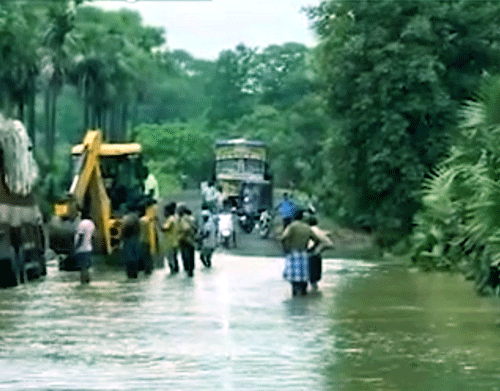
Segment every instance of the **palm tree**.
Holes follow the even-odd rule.
[[[424,184],[422,201],[424,206],[415,218],[416,227],[414,232],[415,246],[414,258],[416,262],[424,263],[433,267],[442,265],[453,266],[465,260],[473,270],[480,271],[489,267],[491,262],[500,262],[500,147],[498,141],[500,137],[500,77],[491,77],[484,84],[475,100],[467,102],[462,109],[458,137],[447,158]]]
[[[43,16],[39,7],[28,7],[21,2],[5,2],[0,5],[0,90],[2,98],[1,106],[7,117],[15,117],[24,121],[25,113],[25,106],[28,105],[28,134],[34,140],[34,113],[35,79],[38,72],[38,66],[39,28],[42,24]]]
[[[126,138],[129,107],[130,103],[134,101],[137,92],[142,90],[154,67],[154,60],[153,49],[164,43],[163,30],[141,26],[141,20],[140,15],[129,11],[121,11],[113,13],[90,7],[83,7],[77,15],[75,36],[77,37],[77,44],[74,49],[72,75],[71,79],[78,87],[83,97],[84,103],[84,128],[93,127],[100,127],[105,133],[107,139],[121,140]]]
[[[71,1],[62,0],[50,3],[48,10],[48,24],[42,39],[43,49],[42,70],[42,74],[45,84],[46,150],[48,161],[51,166],[54,161],[54,148],[56,140],[56,121],[57,99],[60,93],[66,77],[66,72],[70,56],[66,42],[70,33],[74,29],[75,3]]]

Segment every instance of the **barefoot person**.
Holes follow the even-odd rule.
[[[309,281],[309,265],[307,249],[308,245],[311,240],[318,250],[315,251],[321,251],[322,247],[322,242],[309,225],[302,221],[303,216],[303,212],[299,210],[295,216],[295,220],[287,226],[280,238],[285,252],[285,268],[283,272],[283,277],[292,284],[292,296],[299,294],[305,295],[307,291],[307,285]]]

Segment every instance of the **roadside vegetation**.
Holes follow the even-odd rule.
[[[317,198],[319,208],[340,227],[370,234],[382,251],[404,252],[426,268],[481,268],[500,256],[498,169],[498,124],[500,57],[500,3],[492,0],[473,1],[328,0],[306,10],[319,40],[315,49],[293,42],[261,48],[248,47],[243,43],[232,50],[223,50],[216,61],[197,59],[185,50],[167,50],[168,37],[162,29],[144,25],[139,14],[126,10],[107,12],[83,0],[55,0],[43,2],[0,1],[0,84],[2,112],[24,120],[34,143],[42,174],[40,185],[41,199],[49,202],[62,195],[67,187],[69,147],[81,140],[87,128],[99,127],[109,141],[137,140],[144,145],[150,170],[160,179],[163,196],[184,186],[196,186],[211,176],[214,140],[231,137],[245,137],[268,142],[275,185],[286,187],[292,182],[296,188]]]

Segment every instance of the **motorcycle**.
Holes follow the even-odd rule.
[[[236,233],[234,228],[233,219],[233,213],[223,213],[219,215],[219,224],[218,228],[219,234],[219,242],[226,248],[230,248],[231,240],[235,249],[236,247]]]
[[[251,233],[255,225],[255,223],[254,218],[246,213],[244,213],[239,216],[239,222],[240,226],[244,232],[248,234]]]
[[[260,237],[264,239],[268,237],[270,232],[271,226],[271,217],[270,213],[266,210],[264,210],[260,215],[258,225],[258,230]]]

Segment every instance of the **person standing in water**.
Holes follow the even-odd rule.
[[[307,285],[309,281],[309,260],[307,251],[310,240],[319,252],[322,250],[322,241],[311,228],[310,225],[302,221],[303,213],[300,209],[295,215],[295,220],[287,226],[280,238],[285,252],[285,267],[283,273],[284,279],[290,282],[292,287],[292,297],[300,294],[305,295],[307,292]]]
[[[95,226],[87,210],[80,210],[79,213],[81,218],[77,226],[74,241],[74,253],[76,265],[80,270],[80,280],[82,284],[88,284],[90,281],[91,256],[93,248],[92,243],[92,238],[95,230]]]

